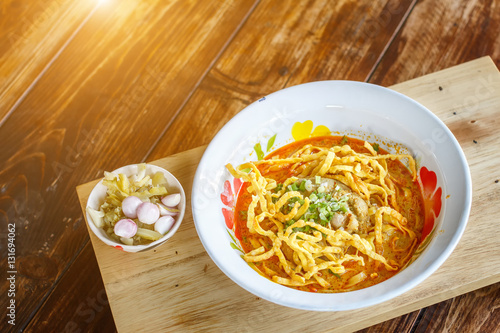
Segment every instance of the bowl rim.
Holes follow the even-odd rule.
[[[198,235],[206,251],[217,266],[231,279],[242,288],[262,298],[280,305],[301,309],[319,311],[336,311],[351,310],[377,304],[396,297],[418,285],[436,271],[446,260],[455,248],[463,234],[470,214],[472,198],[472,184],[470,170],[464,153],[454,135],[444,123],[433,113],[420,103],[403,94],[388,88],[369,83],[344,80],[328,80],[305,83],[285,88],[272,93],[248,105],[226,123],[215,136],[207,147],[200,161],[194,177],[191,196],[193,218]],[[349,85],[355,88],[366,88],[401,99],[417,108],[427,116],[443,130],[451,141],[464,173],[465,192],[463,197],[464,207],[459,219],[457,228],[444,249],[431,264],[426,266],[424,271],[410,279],[395,290],[389,291],[360,303],[339,306],[326,306],[322,305],[314,306],[304,305],[300,300],[300,296],[308,292],[303,292],[277,284],[262,277],[263,284],[271,283],[276,286],[272,289],[278,293],[282,292],[293,295],[285,300],[264,293],[260,290],[252,287],[237,277],[227,267],[222,259],[217,257],[210,246],[204,238],[199,224],[200,218],[196,209],[197,195],[196,189],[199,185],[203,166],[212,151],[216,149],[215,145],[229,130],[230,124],[240,121],[262,101],[270,97],[292,92],[303,87],[312,87],[316,85]],[[315,294],[321,298],[328,297],[332,295],[350,295],[359,294],[374,287],[387,284],[390,279],[371,287],[359,290],[333,294]],[[421,255],[415,262],[422,258]],[[432,244],[427,247],[431,248]],[[399,274],[406,270],[402,270]]]
[[[186,196],[182,185],[174,175],[164,168],[151,163],[139,163],[122,166],[110,172],[117,174],[124,173],[129,177],[132,175],[137,173],[138,164],[146,164],[146,176],[158,172],[162,172],[166,177],[170,187],[178,189],[181,195],[180,208],[180,212],[176,217],[175,222],[171,229],[161,238],[148,244],[136,245],[128,245],[121,243],[119,243],[107,237],[103,237],[103,228],[98,228],[92,220],[91,217],[87,211],[87,207],[89,207],[92,196],[98,194],[94,191],[104,190],[105,191],[106,187],[103,183],[104,177],[100,179],[98,183],[94,187],[88,197],[85,211],[87,224],[92,231],[94,235],[107,245],[120,249],[126,252],[140,252],[152,249],[164,243],[174,235],[182,223],[185,214],[186,204]],[[103,197],[98,199],[102,203]],[[175,184],[170,184],[172,179]],[[104,197],[106,194],[104,191]]]

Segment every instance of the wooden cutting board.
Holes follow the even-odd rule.
[[[152,331],[212,331],[265,332],[285,329],[289,332],[333,332],[358,330],[479,288],[500,281],[500,199],[500,152],[500,137],[497,133],[500,128],[500,73],[489,57],[485,57],[390,87],[417,100],[435,113],[454,133],[466,154],[471,170],[473,185],[473,198],[471,215],[465,232],[457,247],[447,261],[430,277],[411,291],[379,305],[357,310],[342,312],[312,312],[287,308],[259,298],[241,288],[224,275],[212,261],[202,246],[195,229],[190,208],[191,190],[194,174],[205,147],[201,147],[149,163],[164,167],[174,174],[184,186],[188,203],[184,220],[174,237],[156,249],[143,253],[125,253],[105,245],[89,231],[117,328],[119,332]],[[77,190],[83,212],[90,192],[98,180],[78,186]]]

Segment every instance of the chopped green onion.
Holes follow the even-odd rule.
[[[315,182],[318,186],[321,182],[321,176],[315,176]]]
[[[311,229],[315,229],[313,228],[312,228],[308,225],[307,225],[303,227],[297,227],[293,228],[293,232],[302,232],[306,233],[310,232]]]
[[[305,186],[305,190],[308,191],[312,191],[313,189],[311,180],[306,180]]]
[[[301,192],[302,191],[306,191],[306,180],[302,180],[302,181],[299,188]]]
[[[239,212],[239,216],[241,220],[246,220],[247,218],[247,213],[249,213],[245,210],[240,210]]]
[[[333,275],[340,279],[341,277],[339,274],[335,273],[330,269],[329,268],[329,272]]]

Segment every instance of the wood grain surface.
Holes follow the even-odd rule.
[[[217,269],[202,247],[195,230],[191,212],[187,211],[182,225],[177,234],[164,245],[152,251],[132,255],[115,249],[106,245],[91,234],[92,241],[118,330],[122,332],[134,332],[148,325],[153,331],[191,330],[196,331],[233,331],[241,328],[250,332],[278,331],[285,321],[290,326],[289,331],[301,332],[305,330],[339,332],[362,328],[496,282],[500,281],[500,235],[489,231],[494,225],[489,218],[500,208],[498,204],[484,203],[483,196],[497,196],[500,188],[491,186],[494,182],[493,175],[487,173],[491,166],[500,163],[500,157],[496,156],[485,162],[483,156],[492,156],[500,141],[494,130],[497,126],[496,122],[483,122],[490,117],[498,117],[499,113],[495,105],[500,104],[500,73],[489,57],[477,60],[390,87],[425,104],[440,118],[444,118],[453,110],[469,123],[472,116],[476,123],[485,125],[484,136],[480,140],[483,146],[480,150],[464,141],[462,145],[470,164],[474,187],[473,198],[473,208],[466,231],[452,255],[432,276],[410,291],[378,306],[357,310],[341,312],[310,312],[286,308],[261,300],[238,286]],[[204,148],[202,147],[152,162],[166,168],[176,176],[186,189],[187,198],[191,198],[190,191],[195,171]],[[466,105],[456,105],[458,99],[475,96],[475,87],[480,86],[483,80],[489,80],[491,92],[478,100],[477,110],[473,115]],[[80,202],[84,211],[88,196],[96,181],[78,187]],[[475,276],[467,276],[468,267],[474,267]],[[334,321],[336,326],[325,329],[327,321]],[[242,312],[246,314],[248,318],[235,320]],[[448,126],[455,121],[452,117],[445,121]],[[448,86],[447,91],[439,90],[440,86]],[[481,239],[481,247],[477,247],[477,238]],[[302,319],[305,314],[310,319],[306,322]],[[268,323],[264,328],[260,321]],[[459,134],[459,140],[466,139]],[[262,319],[252,320],[252,316]]]
[[[500,10],[498,1],[464,1],[445,0],[441,1],[421,1],[417,2],[404,25],[388,48],[373,74],[369,79],[369,82],[387,86],[414,78],[487,55],[491,56],[497,67],[500,67],[500,40],[497,35],[500,30]]]
[[[289,85],[323,79],[349,79],[373,82],[387,86],[487,55],[500,66],[499,11],[497,1],[461,0],[389,1],[289,1],[111,0],[104,1],[30,0],[7,0],[0,3],[0,160],[0,261],[3,273],[6,266],[6,224],[16,223],[16,327],[9,325],[4,314],[8,283],[0,283],[1,316],[0,331],[40,331],[109,331],[115,329],[108,304],[87,302],[87,298],[101,300],[103,287],[96,262],[89,259],[92,253],[74,187],[97,177],[105,170],[135,162],[160,158],[208,143],[215,134],[234,114],[259,97]],[[478,325],[467,322],[467,305],[477,299],[474,318],[484,320],[486,329],[499,321],[494,301],[499,291],[478,291],[443,303],[442,308],[427,308],[373,327],[372,331],[392,329],[403,332],[445,329],[476,332]],[[471,122],[470,113],[454,115],[451,109],[449,117],[455,116],[451,130],[464,135],[464,142],[479,148],[493,119]],[[475,98],[456,102],[472,111],[477,105]],[[481,182],[500,177],[494,173],[479,177]],[[478,90],[478,99],[485,92]]]
[[[31,1],[3,0],[0,6],[0,125],[11,112],[18,102],[23,99],[44,72],[57,57],[91,14],[96,6],[96,2],[88,1],[51,0]]]
[[[410,7],[411,3],[397,3],[388,1],[360,2],[356,6],[353,2],[309,1],[261,2],[246,23],[200,84],[179,115],[169,127],[148,158],[155,159],[206,144],[226,122],[247,105],[265,95],[290,85],[318,80],[336,79],[365,80],[377,63],[377,59],[395,32],[399,22],[403,19]],[[392,11],[396,17],[374,38],[369,38],[373,24]],[[196,135],[184,135],[191,132],[196,127]],[[289,43],[290,38],[298,42]]]

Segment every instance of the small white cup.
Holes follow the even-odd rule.
[[[161,238],[146,245],[126,245],[112,240],[102,228],[98,228],[91,219],[90,215],[86,212],[87,222],[93,233],[102,241],[106,244],[126,252],[140,252],[152,249],[165,242],[173,236],[179,227],[183,219],[186,206],[186,200],[185,193],[181,184],[171,173],[164,169],[155,165],[150,164],[146,164],[146,175],[152,176],[157,172],[161,172],[164,174],[168,184],[167,188],[170,193],[181,193],[181,200],[178,206],[179,212],[175,217],[175,222],[171,229]],[[102,179],[94,188],[90,194],[87,203],[87,207],[99,210],[106,197],[107,187],[103,183]],[[138,164],[131,164],[112,171],[114,174],[124,174],[129,177],[138,173]]]

